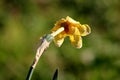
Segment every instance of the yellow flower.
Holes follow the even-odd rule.
[[[68,16],[65,18],[67,19],[63,18],[61,20],[57,21],[55,25],[52,30],[52,32],[54,32],[58,30],[59,28],[64,27],[64,31],[63,31],[57,35],[55,36],[54,40],[55,44],[59,47],[61,46],[63,42],[65,37],[69,36],[70,42],[71,40],[72,45],[78,48],[81,48],[82,46],[82,40],[81,36],[85,36],[91,33],[91,31],[90,27],[86,24],[81,25],[79,22],[74,20]]]

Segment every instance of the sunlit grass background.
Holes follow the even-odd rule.
[[[50,29],[54,26],[54,23],[58,20],[67,16],[69,16],[76,20],[81,22],[81,24],[85,24],[85,23],[89,24],[92,30],[92,32],[89,36],[83,37],[83,46],[81,49],[77,49],[73,47],[70,43],[68,37],[65,41],[63,45],[59,48],[54,45],[52,42],[50,46],[47,50],[42,56],[33,74],[32,80],[51,80],[54,72],[58,67],[59,71],[59,80],[120,80],[120,24],[120,1],[118,0],[0,0],[0,80],[25,80],[27,74],[30,66],[34,58],[37,47],[39,42],[39,38],[45,34],[46,34],[50,33]]]

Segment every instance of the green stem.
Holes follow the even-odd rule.
[[[57,80],[58,76],[58,69],[56,69],[55,74],[54,72],[53,79],[51,80]]]
[[[35,69],[31,66],[29,70],[28,74],[26,78],[26,80],[31,80],[32,75],[34,70]]]

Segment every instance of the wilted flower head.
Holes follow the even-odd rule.
[[[63,18],[61,20],[57,21],[55,25],[52,30],[52,32],[54,32],[58,30],[59,28],[63,27],[64,29],[64,31],[63,31],[56,36],[55,36],[54,40],[55,44],[59,47],[61,46],[64,40],[64,38],[68,36],[73,46],[78,47],[76,48],[81,48],[82,46],[82,40],[81,36],[85,36],[91,33],[91,29],[90,29],[89,25],[85,24],[81,25],[79,22],[74,20],[68,16],[65,18],[67,19]]]

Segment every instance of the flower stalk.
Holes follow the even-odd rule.
[[[63,43],[65,38],[68,37],[69,37],[70,40],[72,45],[77,48],[81,48],[82,46],[82,36],[85,36],[91,33],[91,27],[90,29],[89,25],[85,24],[80,24],[80,22],[76,21],[70,17],[68,16],[65,18],[60,19],[62,20],[57,21],[55,25],[52,29],[52,31],[51,29],[52,33],[44,36],[43,38],[42,36],[41,43],[41,44],[38,48],[36,53],[35,58],[29,70],[26,80],[30,80],[32,76],[32,74],[39,60],[39,59],[43,53],[49,46],[52,40],[54,40],[54,42],[59,48]],[[56,76],[52,79],[56,80],[57,79]],[[57,74],[57,73],[58,72],[54,73]]]
[[[62,27],[60,28],[56,31],[43,37],[42,40],[41,44],[38,48],[36,53],[35,58],[29,70],[28,74],[26,78],[26,80],[31,80],[32,75],[35,68],[40,58],[43,53],[49,46],[51,42],[54,38],[54,37],[63,31],[64,31],[64,28]]]

